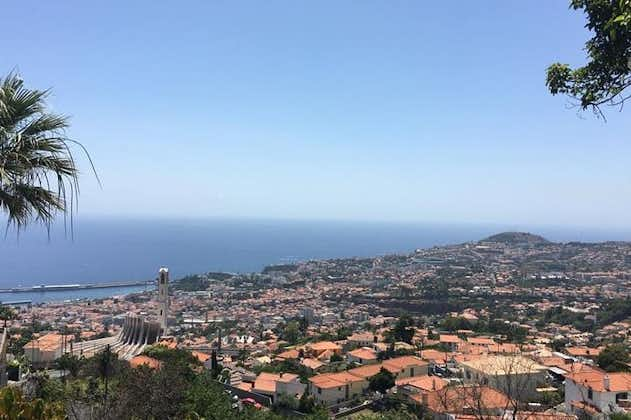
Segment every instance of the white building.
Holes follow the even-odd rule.
[[[537,395],[536,388],[546,382],[547,367],[538,364],[532,360],[519,355],[488,355],[472,360],[466,360],[459,363],[460,368],[462,369],[465,383],[474,383],[482,385],[488,385],[503,392],[512,398],[525,402],[532,399]]]
[[[631,373],[623,372],[608,373],[596,368],[588,368],[579,372],[569,374],[566,378],[565,391],[565,401],[566,409],[578,415],[586,415],[592,418],[605,418],[613,412],[631,412]]]

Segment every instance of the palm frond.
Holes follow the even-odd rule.
[[[18,231],[32,222],[41,222],[49,229],[57,213],[70,214],[72,230],[73,213],[76,209],[76,198],[79,192],[78,176],[79,172],[70,146],[77,146],[85,153],[96,176],[91,157],[82,144],[67,137],[64,131],[69,127],[68,117],[48,112],[45,101],[49,91],[32,90],[25,88],[22,79],[13,73],[0,80],[0,210],[8,215],[8,223],[17,227]]]

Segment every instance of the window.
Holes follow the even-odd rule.
[[[618,403],[622,400],[627,400],[629,397],[627,392],[620,392],[622,393],[617,393],[615,397],[616,403]]]
[[[588,388],[588,399],[592,400],[593,398],[593,390],[590,388]]]

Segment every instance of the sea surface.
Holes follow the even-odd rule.
[[[463,224],[315,221],[241,220],[219,220],[94,219],[81,217],[74,225],[73,235],[60,224],[54,227],[49,236],[42,227],[33,227],[17,235],[10,230],[4,238],[0,238],[0,288],[38,285],[110,282],[154,279],[160,265],[169,267],[172,279],[188,274],[212,271],[245,272],[259,271],[266,265],[327,258],[382,255],[392,253],[407,253],[419,248],[478,240],[495,233],[508,230],[521,230],[543,235],[553,241],[576,241],[631,240],[631,232],[609,231],[593,229]],[[143,287],[27,293],[0,293],[0,301],[29,300],[39,302],[118,295],[144,289]]]

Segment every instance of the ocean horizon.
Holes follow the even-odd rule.
[[[476,241],[495,233],[510,230],[526,231],[541,235],[552,241],[575,241],[594,242],[612,240],[631,240],[631,232],[616,230],[543,227],[511,225],[381,222],[249,220],[216,219],[208,220],[169,220],[147,219],[82,218],[74,224],[74,237],[61,223],[54,226],[49,236],[44,228],[33,226],[17,235],[10,231],[0,243],[0,288],[49,284],[79,284],[154,279],[160,265],[169,267],[173,279],[189,274],[213,271],[242,272],[258,272],[266,266],[315,259],[374,256],[397,253],[408,253],[420,248]],[[95,293],[102,297],[115,295],[116,290],[102,289]],[[10,300],[5,293],[0,300],[5,301],[26,298],[25,294],[16,294]],[[81,297],[82,293],[72,293],[71,296]],[[88,296],[93,296],[96,291],[90,290]]]

